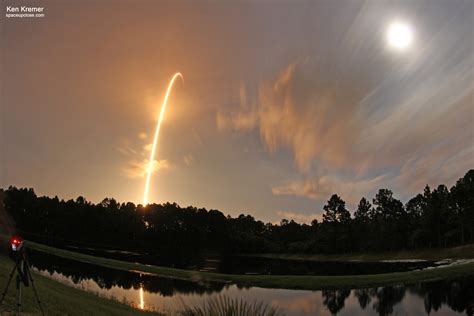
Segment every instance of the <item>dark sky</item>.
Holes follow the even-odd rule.
[[[411,1],[174,1],[20,1],[45,7],[45,18],[5,18],[5,5],[18,5],[19,1],[5,0],[1,20],[1,81],[0,188],[12,185],[35,188],[36,193],[71,198],[82,195],[96,203],[107,196],[123,201],[141,202],[148,156],[162,99],[171,76],[179,70],[184,76],[184,83],[177,82],[170,99],[160,135],[149,201],[154,202],[175,201],[180,204],[219,209],[234,216],[244,211],[266,221],[278,221],[283,217],[308,222],[322,212],[322,206],[333,192],[342,195],[351,210],[362,196],[371,199],[378,188],[390,188],[404,201],[422,190],[425,185],[452,184],[474,165],[474,1]],[[387,31],[393,23],[401,23],[411,29],[412,43],[403,49],[394,48],[387,41]]]

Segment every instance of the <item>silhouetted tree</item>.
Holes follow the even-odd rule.
[[[412,232],[408,243],[412,249],[413,248],[422,247],[426,245],[429,238],[428,232],[423,225],[423,217],[426,212],[428,206],[427,204],[427,200],[424,195],[419,194],[408,201],[405,207],[407,214],[409,220],[407,230]]]
[[[410,199],[405,205],[393,196],[393,192],[387,189],[380,189],[372,201],[373,205],[365,198],[361,199],[352,219],[344,201],[336,194],[332,195],[323,208],[323,221],[312,220],[311,226],[284,219],[280,224],[264,223],[249,215],[242,214],[235,218],[226,216],[221,211],[192,207],[182,207],[174,203],[152,204],[145,207],[131,203],[120,203],[112,198],[106,198],[95,205],[81,196],[74,200],[61,200],[57,197],[38,197],[32,189],[10,187],[2,194],[4,207],[16,223],[16,227],[26,238],[62,247],[84,247],[106,249],[117,249],[139,252],[148,256],[160,256],[161,260],[167,256],[174,259],[182,265],[191,264],[188,259],[206,251],[225,253],[281,252],[336,253],[371,250],[376,251],[410,248],[455,246],[474,242],[474,170],[470,170],[449,190],[443,184],[432,190],[427,185],[423,192]]]
[[[472,169],[467,172],[465,176],[457,181],[455,186],[451,190],[451,194],[454,210],[457,215],[457,228],[460,234],[460,243],[464,244],[468,242],[474,242],[474,169]]]
[[[346,209],[344,200],[336,194],[334,193],[323,208],[325,212],[323,215],[323,224],[322,229],[326,239],[326,244],[330,247],[325,251],[330,252],[343,252],[347,251],[351,248],[349,244],[350,226],[350,220],[351,220],[349,211]]]
[[[374,207],[372,216],[375,224],[374,228],[379,238],[377,239],[379,243],[377,248],[387,250],[392,250],[402,248],[405,244],[407,232],[406,227],[408,220],[402,202],[393,197],[393,192],[387,189],[380,189],[373,200]]]
[[[371,246],[372,243],[370,227],[371,216],[373,212],[371,203],[363,197],[360,201],[357,208],[356,212],[354,214],[354,227],[355,237],[359,246],[359,250],[368,250]]]
[[[337,194],[333,194],[326,204],[323,208],[325,212],[323,215],[323,222],[328,223],[347,223],[350,219],[350,215],[349,211],[345,208],[345,202]]]

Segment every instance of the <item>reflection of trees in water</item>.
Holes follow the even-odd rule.
[[[110,290],[113,286],[117,286],[127,290],[132,288],[137,290],[142,286],[145,291],[152,293],[158,293],[164,296],[170,296],[180,293],[194,293],[199,294],[219,292],[223,289],[225,285],[221,283],[211,282],[194,282],[170,278],[159,277],[150,275],[141,275],[137,273],[113,269],[75,261],[39,253],[34,252],[31,257],[33,265],[38,269],[47,271],[51,274],[55,272],[59,273],[70,279],[76,284],[86,280],[93,280],[102,289]]]
[[[410,291],[419,295],[424,298],[425,311],[428,313],[439,310],[444,303],[456,312],[466,312],[467,315],[474,315],[474,279],[463,279],[465,280],[441,281],[416,285],[409,288]]]
[[[126,289],[139,289],[142,285],[144,290],[153,293],[158,293],[164,296],[170,296],[181,293],[211,294],[221,292],[226,284],[211,282],[195,282],[176,279],[145,275],[102,267],[35,252],[31,256],[32,264],[40,270],[45,270],[50,273],[57,272],[71,279],[74,283],[78,284],[82,281],[91,279],[97,283],[101,289],[111,289],[114,285]],[[380,315],[391,314],[395,305],[402,301],[407,290],[412,294],[417,295],[423,299],[426,312],[438,311],[444,304],[456,312],[464,312],[468,315],[474,315],[474,278],[460,280],[449,280],[415,284],[406,286],[390,286],[374,288],[352,290],[362,310],[371,306]],[[350,296],[351,290],[327,290],[321,292],[324,304],[332,314],[336,314],[344,308],[346,299]],[[238,288],[248,288],[239,286]]]
[[[355,296],[358,300],[359,304],[363,310],[364,309],[365,309],[368,304],[370,304],[371,300],[371,295],[370,297],[369,289],[357,289],[353,291]]]
[[[425,310],[428,314],[434,311],[438,311],[444,304],[456,312],[465,312],[470,316],[474,316],[474,279],[465,279],[463,280],[450,280],[440,281],[404,286],[403,285],[353,290],[354,295],[362,309],[366,308],[372,303],[372,308],[376,311],[378,315],[388,315],[393,313],[394,306],[402,301],[407,290],[412,294],[417,295],[424,299]],[[322,291],[323,303],[332,314],[336,314],[344,308],[345,300],[349,297],[350,291],[338,290]]]
[[[373,305],[374,310],[380,315],[388,315],[393,312],[393,308],[397,303],[401,302],[405,295],[405,286],[384,286],[386,287],[381,287],[373,290],[373,297],[377,299]]]
[[[351,290],[328,290],[326,291],[322,291],[323,302],[326,307],[327,305],[327,307],[332,314],[336,314],[341,310],[344,308],[344,304],[346,299],[350,294]]]

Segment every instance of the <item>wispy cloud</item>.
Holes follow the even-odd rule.
[[[358,131],[354,120],[359,88],[354,84],[340,82],[337,88],[328,83],[336,78],[328,78],[316,73],[318,65],[308,61],[303,61],[290,64],[282,70],[274,81],[267,81],[260,84],[258,103],[252,107],[247,104],[245,109],[241,104],[241,111],[225,115],[219,112],[217,116],[217,124],[219,129],[248,130],[258,127],[263,143],[270,152],[275,152],[281,147],[290,149],[293,153],[297,167],[303,171],[308,171],[313,160],[318,159],[330,165],[339,166],[346,162],[350,155],[350,144],[353,143]]]
[[[183,159],[184,164],[188,167],[192,165],[193,164],[195,160],[193,155],[189,154],[188,154],[184,156]]]
[[[137,135],[138,140],[122,139],[121,144],[117,149],[127,160],[121,170],[123,175],[129,178],[144,178],[148,172],[149,164],[149,154],[153,144],[142,144],[147,138],[146,133],[142,132]],[[152,174],[160,170],[162,171],[172,168],[170,161],[166,159],[160,160],[153,160],[152,168],[151,170]]]
[[[145,159],[141,161],[132,161],[128,162],[127,166],[123,170],[125,175],[130,178],[144,178],[147,174],[149,165],[149,161]],[[157,171],[170,169],[170,163],[166,160],[154,160],[153,163],[151,172],[154,173]]]
[[[216,119],[219,130],[239,131],[258,130],[264,147],[271,153],[288,148],[293,155],[296,167],[307,180],[296,180],[273,187],[272,192],[276,195],[295,195],[323,201],[333,193],[338,193],[346,197],[348,203],[355,203],[360,197],[377,188],[384,187],[399,189],[401,194],[420,190],[425,184],[452,183],[474,165],[474,131],[472,124],[474,110],[473,59],[461,59],[459,64],[449,69],[435,68],[432,63],[424,63],[418,60],[399,71],[394,70],[381,81],[357,80],[359,74],[368,77],[355,62],[340,74],[333,72],[325,72],[325,65],[309,59],[292,63],[286,67],[273,79],[261,83],[257,100],[251,105],[244,91],[240,93],[242,99],[239,111],[231,113],[218,113]],[[409,77],[400,80],[407,72],[411,72]]]
[[[342,196],[348,204],[353,205],[357,204],[361,197],[374,190],[383,186],[390,179],[390,175],[384,175],[373,178],[357,180],[344,179],[334,175],[329,175],[298,181],[292,181],[279,186],[272,187],[272,193],[275,195],[290,195],[306,197],[312,199],[323,202],[328,200],[331,195],[336,193]]]
[[[218,130],[249,130],[253,129],[257,126],[258,122],[259,116],[258,110],[255,104],[250,104],[248,101],[247,92],[244,84],[241,83],[239,91],[239,108],[237,112],[232,113],[229,115],[226,113],[218,112],[216,118],[216,123]]]

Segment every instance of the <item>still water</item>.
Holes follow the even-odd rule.
[[[331,262],[327,261],[295,260],[290,261],[284,259],[228,255],[216,255],[212,256],[195,255],[179,256],[170,254],[161,256],[157,255],[142,255],[137,253],[109,250],[94,249],[90,248],[67,247],[74,251],[96,256],[132,262],[191,270],[214,272],[229,274],[304,275],[358,275],[388,273],[415,270],[443,264],[438,262],[421,260],[399,262],[395,261],[387,262],[359,262],[355,261],[345,262],[335,261]]]
[[[288,316],[297,315],[431,315],[474,315],[474,279],[467,279],[382,287],[365,289],[318,291],[271,289],[252,287],[247,288],[232,284],[225,284],[212,282],[186,281],[110,269],[33,252],[30,257],[35,270],[45,276],[73,287],[92,292],[101,296],[114,299],[137,308],[157,311],[173,314],[187,306],[199,305],[207,300],[220,296],[224,296],[252,302],[264,302],[277,307]]]

